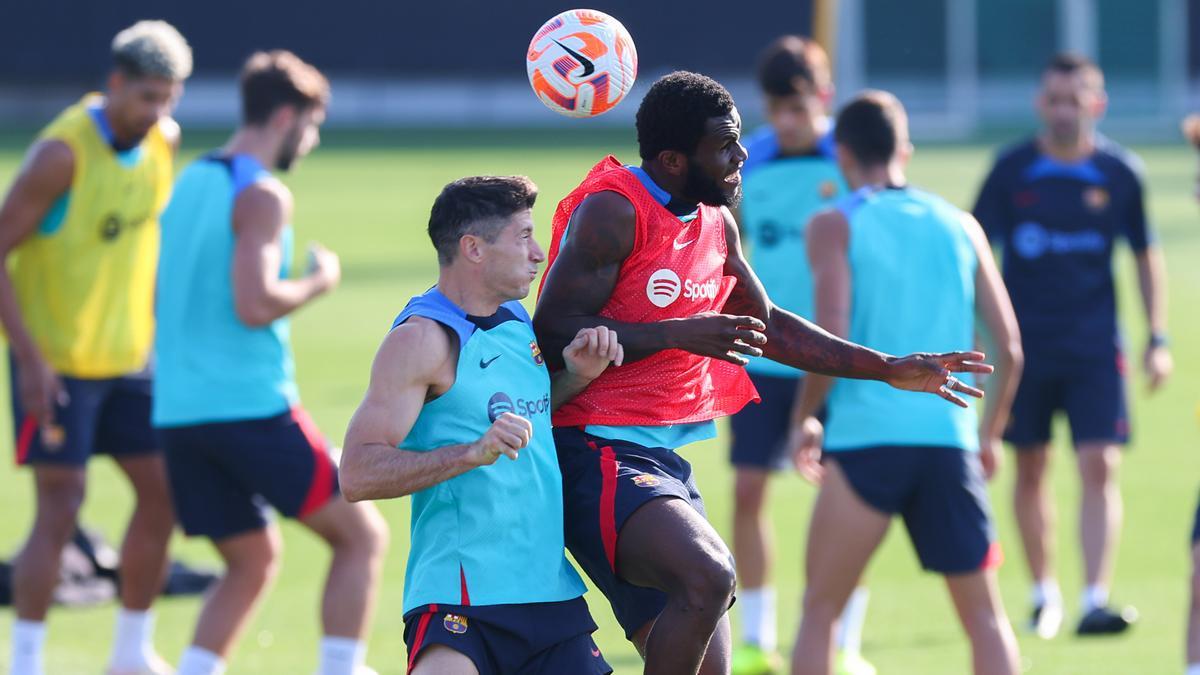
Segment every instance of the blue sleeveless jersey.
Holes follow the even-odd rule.
[[[776,305],[810,320],[815,314],[813,284],[805,245],[805,229],[808,222],[817,212],[831,207],[848,192],[834,156],[832,132],[823,137],[812,152],[800,155],[781,155],[774,129],[767,127],[752,135],[746,142],[748,157],[742,169],[744,195],[740,211],[740,223],[753,269]],[[801,371],[765,358],[751,358],[746,370],[756,374],[781,377],[797,377]]]
[[[582,595],[586,587],[565,557],[561,477],[551,429],[549,378],[528,315],[519,302],[507,302],[491,317],[470,317],[435,288],[411,300],[392,327],[416,315],[436,321],[456,332],[460,349],[454,385],[444,394],[425,404],[401,449],[426,452],[443,446],[472,443],[481,437],[501,413],[510,412],[526,417],[534,425],[531,441],[515,461],[502,456],[492,465],[479,467],[414,494],[411,515],[411,539],[403,601],[403,612],[432,603],[487,605],[565,601]]]
[[[839,203],[849,223],[849,259],[851,282],[850,340],[892,354],[969,350],[974,348],[976,252],[962,222],[963,212],[937,196],[914,189],[875,189],[867,186]],[[978,451],[977,420],[974,408],[962,409],[932,394],[901,391],[881,382],[838,379],[829,396],[825,450],[838,451],[885,445],[946,446]]]
[[[262,328],[244,325],[235,312],[232,273],[235,241],[232,216],[236,197],[244,188],[270,175],[256,160],[247,155],[223,156],[209,155],[187,166],[175,186],[171,201],[162,216],[162,234],[157,293],[156,371],[154,381],[153,420],[156,426],[165,427],[269,417],[285,411],[298,402],[288,320],[283,317]],[[281,278],[287,278],[292,254],[292,232],[289,225],[281,233],[282,259]]]

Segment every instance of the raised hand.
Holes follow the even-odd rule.
[[[892,386],[904,390],[933,393],[961,407],[968,407],[968,403],[953,392],[957,392],[976,398],[983,398],[983,391],[965,384],[951,375],[956,372],[964,372],[985,374],[993,371],[994,367],[981,361],[986,357],[982,352],[971,351],[935,354],[919,353],[901,357],[894,357],[888,362],[889,373],[885,381]]]
[[[470,446],[472,457],[477,465],[492,465],[502,454],[515,461],[518,457],[520,450],[527,446],[533,434],[533,426],[529,420],[513,413],[505,412],[498,417],[481,438]]]
[[[610,364],[620,366],[624,358],[624,350],[619,342],[616,332],[603,325],[592,328],[581,329],[563,351],[565,366],[568,372],[575,376],[590,381],[599,376]]]
[[[740,365],[747,365],[748,359],[743,355],[762,356],[762,347],[767,341],[765,334],[766,326],[760,319],[750,316],[739,316],[706,312],[689,317],[663,322],[672,326],[673,333],[672,344],[677,348],[702,356],[712,357]]]

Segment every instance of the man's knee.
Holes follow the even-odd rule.
[[[675,602],[683,602],[688,609],[720,617],[727,609],[732,599],[736,584],[736,574],[732,557],[727,555],[711,555],[695,561],[680,576],[680,592],[673,593]]]
[[[1078,460],[1081,479],[1084,488],[1102,489],[1114,482],[1120,461],[1120,450],[1115,446],[1089,446],[1085,445],[1080,447]]]
[[[1038,491],[1043,486],[1048,462],[1047,450],[1041,445],[1028,448],[1021,448],[1016,454],[1016,489],[1024,491]]]
[[[739,469],[736,474],[735,485],[735,507],[738,512],[745,513],[756,513],[761,512],[764,503],[766,488],[767,476],[766,472],[755,470],[745,470]]]
[[[37,479],[37,514],[34,528],[64,542],[69,539],[75,529],[79,513],[85,497],[85,479],[82,471],[56,469],[48,472],[40,472]]]

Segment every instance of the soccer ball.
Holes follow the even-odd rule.
[[[527,73],[535,94],[542,103],[555,112],[571,117],[593,117],[611,110],[627,95],[634,83],[637,72],[637,54],[632,38],[623,25],[613,17],[595,10],[576,9],[563,12],[546,22],[534,35],[527,52]]]

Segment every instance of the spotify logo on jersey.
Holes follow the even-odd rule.
[[[664,268],[653,273],[649,278],[646,288],[646,294],[651,303],[660,308],[666,307],[675,301],[680,295],[682,285],[679,276],[672,270]]]
[[[514,409],[513,401],[508,395],[503,392],[497,392],[489,399],[487,408],[489,421],[494,423],[501,415],[507,412],[511,413]]]

